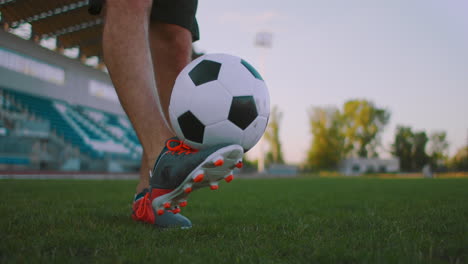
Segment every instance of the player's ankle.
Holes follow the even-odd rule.
[[[167,138],[161,141],[161,142],[150,149],[151,148],[145,148],[143,157],[142,158],[146,159],[146,164],[150,165],[149,169],[152,170],[155,163],[159,156],[161,151],[165,146],[165,145]],[[149,177],[149,170],[146,175],[147,176]]]
[[[149,189],[149,182],[143,183],[140,182],[137,186],[136,189],[136,194],[138,194],[142,193],[145,189]]]

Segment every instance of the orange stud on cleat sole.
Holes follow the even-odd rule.
[[[183,201],[178,204],[180,205],[178,206],[183,207],[187,206],[187,201]]]
[[[194,182],[199,182],[203,181],[204,175],[205,174],[199,174],[194,178]]]
[[[188,187],[184,189],[184,192],[188,194],[189,193],[193,190],[192,189],[191,187]]]
[[[171,203],[167,202],[163,204],[163,207],[166,208],[166,209],[171,207]]]
[[[216,190],[220,187],[217,185],[211,185],[210,188],[212,190]]]
[[[214,164],[216,167],[222,166],[224,164],[224,160],[223,159],[219,159],[215,161]]]
[[[177,214],[181,212],[181,209],[179,208],[177,208],[173,210],[172,211],[173,214]]]
[[[243,167],[243,163],[242,162],[238,162],[235,166],[240,169],[241,168]]]
[[[225,181],[229,183],[230,182],[234,179],[234,177],[231,173],[231,175],[228,175],[225,179]]]
[[[157,214],[160,216],[164,214],[164,210],[160,209],[158,211],[157,209]]]

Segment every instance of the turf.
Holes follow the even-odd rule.
[[[192,194],[188,205],[181,213],[190,217],[195,226],[190,230],[159,230],[149,225],[134,223],[130,217],[131,196],[137,182],[131,181],[0,180],[0,262],[55,263],[91,262],[110,263],[368,263],[468,263],[468,179],[349,179],[297,178],[299,179],[237,180],[229,184],[222,184],[218,191],[201,190]]]

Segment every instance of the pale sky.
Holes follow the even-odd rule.
[[[264,76],[270,91],[272,105],[277,105],[283,113],[280,135],[286,160],[295,163],[303,161],[311,142],[311,137],[307,113],[312,106],[334,106],[341,107],[346,100],[360,98],[372,100],[377,106],[387,108],[391,113],[391,120],[383,135],[384,148],[389,148],[394,136],[396,124],[411,126],[415,130],[424,130],[428,133],[443,130],[447,131],[451,155],[468,140],[468,0],[358,0],[354,1],[320,0],[285,1],[281,0],[232,1],[200,0],[198,14],[201,38],[195,45],[198,50],[207,53],[228,53],[242,57],[258,68],[260,57],[265,56]],[[253,43],[256,32],[266,30],[273,32],[273,47],[266,51],[254,47]],[[255,157],[256,149],[251,156]]]

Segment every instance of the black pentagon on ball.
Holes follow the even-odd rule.
[[[260,80],[263,80],[261,76],[255,68],[246,61],[242,59],[241,62],[242,65],[247,68],[252,75],[256,78]]]
[[[229,120],[237,126],[243,130],[244,130],[257,118],[258,114],[255,102],[253,96],[235,96],[233,98],[229,112],[228,120]]]
[[[221,65],[221,63],[209,60],[203,60],[195,66],[189,73],[189,75],[191,79],[196,86],[212,81],[217,80],[220,71]]]
[[[200,121],[192,112],[188,111],[183,114],[179,116],[177,120],[178,120],[179,125],[185,138],[194,142],[202,144],[203,143],[203,139],[205,126]]]

